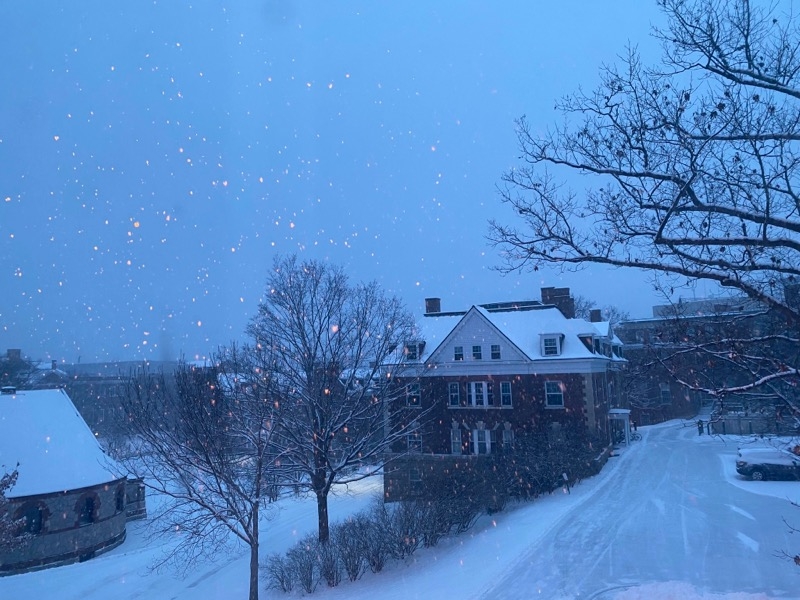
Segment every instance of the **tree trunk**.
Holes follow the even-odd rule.
[[[318,514],[318,538],[320,542],[324,543],[328,541],[329,537],[329,524],[328,515],[327,492],[322,490],[316,491]]]
[[[258,555],[259,545],[259,502],[255,501],[252,511],[253,523],[253,528],[252,537],[250,545],[250,575],[249,600],[258,600],[259,594],[258,586],[259,584],[259,559]]]

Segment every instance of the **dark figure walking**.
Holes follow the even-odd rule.
[[[698,435],[703,435],[703,422],[702,420],[698,420],[697,423],[698,431]]]

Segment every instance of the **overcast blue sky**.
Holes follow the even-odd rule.
[[[439,296],[445,311],[483,302],[538,297],[540,286],[569,286],[574,292],[644,317],[658,301],[639,274],[597,269],[570,276],[553,271],[502,276],[491,268],[500,258],[485,240],[488,218],[511,219],[494,190],[501,176],[517,159],[513,120],[524,114],[539,129],[558,119],[554,101],[579,87],[594,88],[601,62],[614,62],[630,40],[652,62],[660,51],[648,32],[661,18],[652,0],[458,2],[179,0],[55,3],[44,0],[0,4],[0,313],[0,352],[17,346],[33,358],[71,362],[203,355],[238,338],[257,307],[274,255],[291,252],[344,265],[356,280],[377,280],[421,316],[424,297]]]

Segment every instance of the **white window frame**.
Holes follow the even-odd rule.
[[[421,392],[419,383],[411,383],[406,386],[406,406],[413,408],[421,408]],[[416,402],[412,402],[412,398],[416,397]]]
[[[545,408],[550,409],[561,409],[565,408],[563,383],[560,381],[545,381]],[[550,401],[551,397],[560,397],[560,404],[551,403]],[[553,386],[557,386],[557,391],[553,391]]]
[[[493,344],[490,348],[490,355],[492,360],[500,360],[501,358],[501,348],[499,344]]]
[[[484,408],[488,406],[488,382],[483,381],[468,382],[468,401],[470,406]],[[480,396],[478,393],[480,389]]]
[[[661,384],[660,388],[659,397],[659,401],[660,405],[672,405],[672,399],[671,388],[665,384]]]
[[[417,490],[421,487],[422,483],[421,470],[417,467],[410,467],[409,470],[409,485],[412,490]]]
[[[482,346],[480,345],[473,345],[472,348],[472,359],[475,360],[482,360]]]
[[[502,430],[502,447],[504,452],[510,452],[513,448],[514,437],[514,433],[512,429],[508,428]]]
[[[551,335],[542,335],[542,344],[541,348],[542,356],[548,357],[551,356],[559,356],[562,352],[562,336],[553,334]]]
[[[513,399],[512,386],[510,381],[500,382],[500,387],[501,407],[513,407]]]
[[[407,343],[404,348],[405,356],[406,361],[417,361],[419,357],[419,345],[416,343]]]
[[[483,454],[487,455],[491,454],[491,431],[487,429],[475,429],[472,431],[473,453],[479,455]],[[484,452],[479,451],[483,448]]]
[[[457,382],[450,382],[448,385],[448,407],[461,407],[460,390],[460,384]]]
[[[406,434],[406,441],[407,449],[409,454],[420,454],[422,451],[422,439],[420,431],[414,431]]]
[[[455,428],[450,430],[451,432],[451,454],[458,455],[462,455],[462,443],[463,445],[462,437],[461,428],[455,429]]]
[[[464,359],[464,353],[463,346],[455,346],[454,349],[454,361],[463,361]]]

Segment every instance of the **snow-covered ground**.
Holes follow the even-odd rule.
[[[557,493],[480,520],[470,533],[443,541],[437,548],[419,550],[407,563],[393,564],[380,574],[367,573],[358,583],[345,582],[333,590],[320,587],[314,596],[324,600],[354,599],[475,598],[554,598],[752,600],[771,598],[800,598],[800,569],[774,555],[795,543],[782,519],[800,521],[800,512],[787,501],[800,499],[800,482],[751,482],[738,477],[733,466],[739,439],[698,436],[690,423],[672,422],[639,430],[645,437],[611,459],[601,474],[572,488],[572,493]],[[130,523],[128,541],[114,551],[81,564],[0,579],[0,598],[121,599],[175,600],[246,598],[248,561],[245,549],[210,563],[195,565],[184,578],[170,572],[149,573],[148,567],[158,552],[158,545],[146,540],[143,523]],[[262,555],[286,549],[316,526],[316,510],[312,499],[284,500],[262,531]],[[333,521],[364,508],[382,490],[379,479],[338,490],[329,504]],[[746,586],[735,588],[745,565],[770,583],[748,578]],[[262,598],[290,598],[278,592],[262,590]],[[648,549],[664,553],[663,559],[648,557]],[[697,523],[698,534],[694,537],[686,522]],[[723,542],[711,538],[725,534]]]

